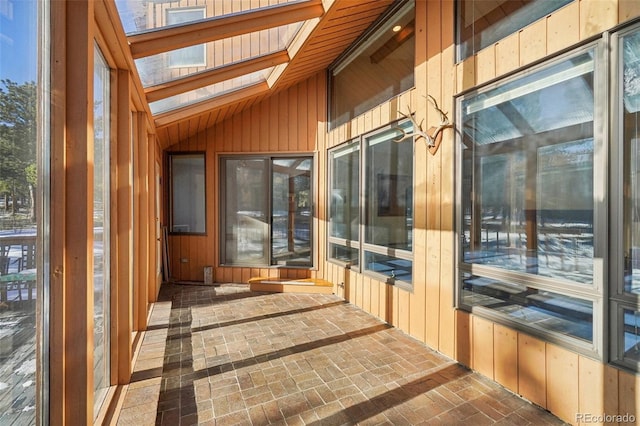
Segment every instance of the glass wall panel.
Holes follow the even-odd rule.
[[[333,128],[342,124],[414,86],[415,48],[415,21],[414,0],[407,2],[391,17],[353,48],[352,53],[333,67],[331,71],[330,121]]]
[[[329,258],[355,265],[359,264],[358,257],[360,218],[360,142],[358,141],[329,153],[330,175],[329,220],[329,237],[330,243]]]
[[[413,263],[411,260],[403,259],[396,257],[368,251],[364,251],[364,269],[373,272],[387,276],[392,282],[399,281],[408,283],[412,283],[412,269]]]
[[[229,265],[245,265],[268,266],[272,265],[301,266],[312,266],[313,216],[313,159],[309,157],[290,157],[286,158],[254,157],[252,158],[221,158],[221,181],[224,185],[221,202],[225,213],[221,219],[224,235],[221,240],[222,263]]]
[[[198,45],[182,48],[171,52],[168,56],[168,63],[169,67],[196,67],[205,65],[205,45]],[[203,19],[206,15],[204,6],[195,8],[179,8],[166,10],[166,21],[168,25],[173,25],[186,23]]]
[[[457,31],[456,35],[457,47],[457,57],[459,61],[473,55],[482,49],[542,18],[563,6],[572,2],[574,0],[540,0],[520,1],[498,0],[461,0],[456,2],[457,10]]]
[[[45,46],[49,1],[0,1],[0,425],[19,425],[46,424],[47,413],[46,400],[43,396],[47,381],[46,360],[43,356],[48,331],[42,326],[49,322],[44,316],[45,274],[41,248],[45,242],[42,230],[48,220],[44,206],[49,201],[47,197],[48,185],[43,185],[48,155],[48,104],[43,100],[48,99],[47,55],[49,46]]]
[[[396,143],[394,139],[398,136],[398,130],[393,128],[365,138],[365,243],[412,252],[413,208],[413,158],[414,146],[412,142]],[[410,122],[405,122],[399,126],[409,133],[412,131]]]
[[[312,162],[311,158],[299,158],[297,159],[273,159],[272,164],[272,218],[271,241],[272,264],[276,265],[303,266],[311,266],[312,218],[312,204],[313,196],[311,188],[312,184],[311,176]]]
[[[499,313],[511,320],[533,328],[568,336],[589,342],[593,340],[593,301],[568,296],[553,292],[540,290],[532,287],[512,282],[468,274],[464,274],[462,281],[462,301],[465,305],[483,307]]]
[[[594,233],[594,136],[594,54],[591,50],[537,72],[464,99],[461,104],[464,149],[463,154],[463,261],[472,264],[481,264],[512,271],[518,271],[587,284],[593,283]]]
[[[624,161],[624,229],[623,234],[625,263],[624,268],[624,291],[636,295],[640,295],[640,32],[636,32],[622,38],[622,56],[623,64],[622,77],[623,93],[621,105],[623,135],[622,145]]]
[[[175,233],[206,233],[205,160],[204,154],[172,154],[171,159],[172,210],[171,231]]]
[[[111,124],[110,113],[110,70],[99,49],[96,46],[94,58],[94,177],[93,222],[93,236],[94,240],[93,255],[94,317],[94,411],[96,415],[105,399],[107,390],[110,385],[110,313],[109,244],[110,221],[109,217],[110,201],[109,197],[110,189],[110,128]]]
[[[264,159],[238,159],[222,159],[222,181],[225,186],[223,202],[225,215],[222,219],[224,223],[223,251],[224,257],[222,261],[224,264],[267,265],[269,258],[269,192],[268,188],[269,176],[268,161]]]

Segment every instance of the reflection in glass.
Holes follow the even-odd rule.
[[[171,232],[178,233],[206,233],[205,183],[205,161],[204,154],[171,154],[172,205]]]
[[[110,316],[109,241],[110,221],[109,217],[110,167],[109,154],[110,124],[110,70],[99,49],[96,46],[94,57],[94,167],[93,232],[94,241],[93,254],[94,324],[94,415],[97,415],[100,408],[106,397],[106,393],[110,385]]]
[[[593,340],[593,302],[509,282],[464,273],[462,289],[462,302],[469,306],[480,306],[497,311],[511,320],[533,328],[569,336],[590,342]]]
[[[408,283],[412,283],[412,267],[413,263],[411,260],[403,259],[392,256],[366,251],[364,253],[364,270],[375,272],[387,276],[390,283],[395,283],[396,281],[400,281]]]
[[[328,258],[340,261],[348,264],[355,267],[359,266],[359,249],[345,246],[341,244],[329,243],[329,249]]]
[[[32,1],[0,1],[0,103],[2,110],[0,117],[0,425],[23,425],[44,424],[47,408],[40,397],[46,389],[47,372],[40,367],[46,362],[42,356],[47,331],[42,325],[49,322],[42,314],[44,282],[37,275],[44,276],[39,250],[44,240],[41,230],[47,219],[42,213],[46,188],[41,187],[43,165],[47,158],[42,142],[48,147],[46,112],[37,98],[47,96],[48,88],[38,76],[46,71],[46,53],[38,49],[39,43],[48,38],[46,21],[48,2]]]
[[[351,241],[359,241],[359,227],[360,205],[359,192],[360,170],[360,154],[359,143],[355,143],[330,153],[331,169],[331,192],[329,202],[329,236]]]
[[[272,164],[272,235],[271,239],[272,249],[272,264],[277,265],[300,266],[307,266],[311,264],[312,197],[311,184],[311,158],[301,158],[292,160],[281,159],[273,159]]]
[[[269,223],[268,200],[269,191],[266,186],[268,179],[268,161],[264,159],[223,159],[224,200],[224,230],[223,251],[224,255],[223,264],[268,265],[268,227]]]
[[[594,77],[593,52],[589,51],[498,87],[467,98],[462,102],[463,142],[463,246],[464,262],[489,265],[506,270],[513,270],[589,284],[593,282],[594,147],[593,130],[594,106]]]
[[[622,106],[624,165],[624,230],[623,235],[625,262],[624,266],[625,276],[624,282],[625,292],[640,294],[640,31],[623,38],[622,42],[623,58],[623,87]]]
[[[529,24],[549,14],[572,1],[573,0],[532,0],[524,2],[497,0],[463,0],[457,2],[457,29],[456,33],[457,59],[462,60],[476,53],[483,48],[493,44],[497,41],[523,28]]]
[[[365,243],[412,252],[413,208],[413,153],[414,147],[412,142],[397,143],[393,140],[398,134],[398,129],[390,129],[365,139],[366,146],[365,183]],[[398,126],[408,133],[412,131],[410,122],[404,122]]]
[[[338,64],[331,71],[330,119],[332,128],[336,127],[403,92],[414,87],[415,45],[415,20],[414,1],[409,1],[382,25],[353,49],[353,53]],[[400,27],[399,31],[394,31],[394,27]]]
[[[624,352],[623,357],[627,360],[637,363],[640,363],[640,312],[628,309],[623,309],[623,329],[622,327],[624,346]]]

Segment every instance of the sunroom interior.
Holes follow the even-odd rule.
[[[99,424],[113,422],[132,374],[132,362],[148,328],[150,314],[163,283],[214,286],[241,282],[258,292],[332,293],[566,421],[575,424],[577,413],[640,414],[640,295],[639,216],[640,3],[632,0],[491,1],[481,0],[170,0],[25,1],[0,0],[2,56],[0,104],[0,418],[2,424]],[[18,59],[28,30],[32,70],[22,83],[6,64],[10,54]],[[13,114],[10,103],[30,106]]]

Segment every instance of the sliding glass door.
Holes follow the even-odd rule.
[[[311,246],[312,230],[312,157],[300,157],[275,158],[267,157],[234,157],[221,159],[221,180],[222,184],[221,201],[224,213],[221,218],[222,237],[221,244],[222,263],[227,265],[260,266],[278,265],[283,266],[310,266],[312,262]]]

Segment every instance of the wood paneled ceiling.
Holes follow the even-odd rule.
[[[133,58],[137,59],[176,49],[218,41],[224,43],[234,37],[243,37],[255,44],[260,43],[256,35],[260,31],[281,31],[288,26],[297,25],[295,34],[285,48],[261,55],[263,48],[248,47],[258,55],[172,78],[167,81],[144,86],[145,95],[149,104],[214,84],[225,84],[232,79],[241,79],[257,71],[267,69],[268,73],[263,81],[222,91],[218,95],[177,108],[155,113],[153,117],[161,147],[168,147],[216,124],[252,105],[325,69],[342,53],[392,4],[395,0],[321,0],[287,1],[279,4],[253,10],[233,12],[180,25],[128,34],[127,38]],[[224,54],[233,55],[240,47],[239,43],[228,42]],[[199,0],[190,4],[204,4],[212,0]],[[221,0],[229,2],[239,4],[238,0]],[[137,72],[142,75],[143,69]]]

